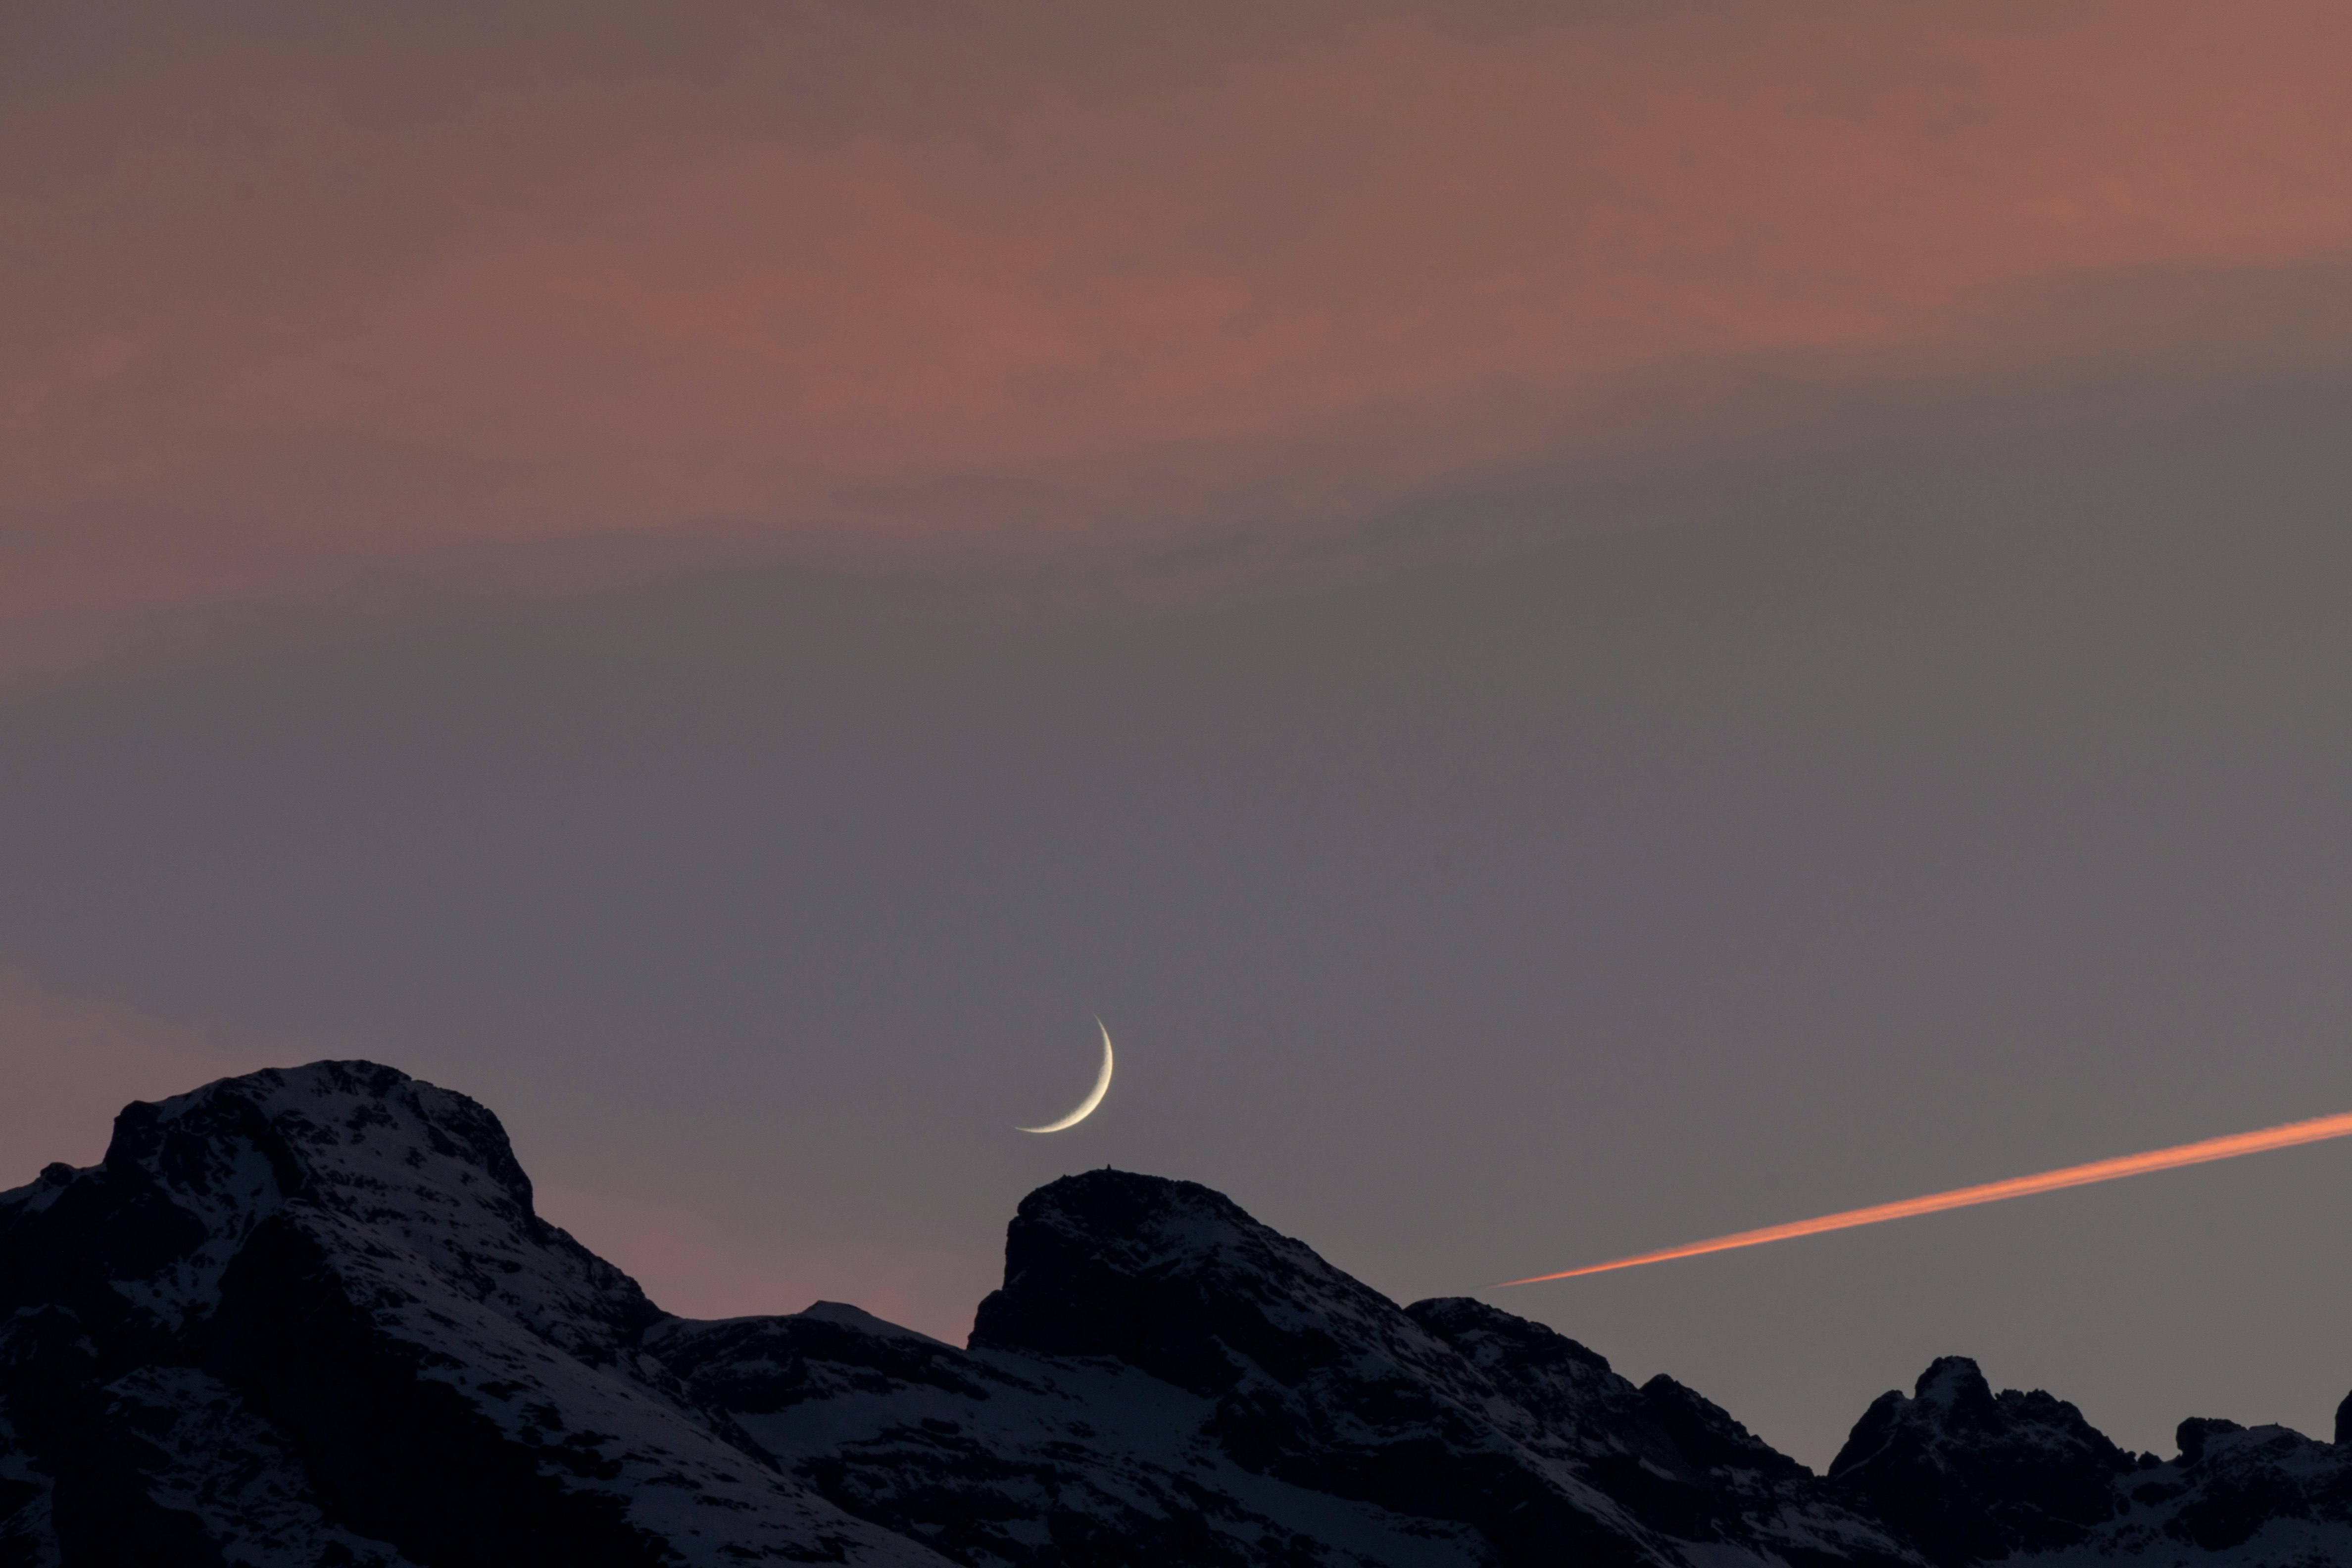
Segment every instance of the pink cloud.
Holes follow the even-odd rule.
[[[500,41],[422,26],[295,37],[184,35],[173,50],[103,63],[22,95],[0,149],[10,248],[0,315],[0,616],[17,625],[19,663],[185,605],[248,599],[484,543],[673,532],[715,520],[764,542],[1033,542],[1332,514],[1593,440],[1634,438],[1659,410],[1633,391],[1700,368],[1780,356],[1875,377],[1964,374],[1996,388],[2064,350],[2094,366],[2200,343],[2271,276],[2352,256],[2352,121],[2340,111],[2352,20],[2341,6],[2279,1],[2219,10],[2198,5],[1591,8],[1574,16],[1391,7],[1187,46],[1146,24],[1090,33],[1010,10],[995,25],[854,23],[719,5],[679,49]],[[1021,519],[906,500],[928,482],[971,473],[1042,479],[1070,499]],[[2149,271],[2220,279],[2121,319],[2019,300],[2093,300]],[[2331,317],[2294,350],[2342,354],[2345,323]]]

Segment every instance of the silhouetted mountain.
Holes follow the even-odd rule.
[[[1974,1361],[1947,1356],[1930,1364],[1909,1398],[1892,1391],[1874,1403],[1831,1466],[1828,1475],[1940,1568],[2016,1556],[2050,1562],[2331,1565],[2352,1563],[2352,1452],[2274,1426],[2249,1430],[2231,1421],[2193,1418],[2179,1424],[2177,1458],[2126,1455],[2090,1426],[2074,1406],[2041,1392],[1993,1394]]]
[[[629,1279],[541,1219],[497,1119],[475,1102],[369,1063],[327,1063],[236,1079],[122,1113],[104,1163],[0,1194],[0,1564],[355,1565],[844,1563],[1076,1565],[1877,1565],[1943,1568],[1990,1561],[2272,1566],[2352,1563],[2352,1455],[2282,1429],[2184,1422],[2178,1458],[2126,1456],[2047,1394],[1992,1393],[1972,1362],[1948,1357],[1871,1407],[1825,1478],[1773,1451],[1713,1403],[1664,1376],[1637,1387],[1573,1340],[1466,1298],[1397,1306],[1202,1186],[1106,1170],[1032,1193],[1010,1226],[1004,1286],[981,1304],[970,1348],[961,1350],[832,1302],[788,1316],[692,1322],[660,1312]]]

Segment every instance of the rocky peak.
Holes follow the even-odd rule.
[[[936,1554],[851,1519],[744,1451],[685,1400],[678,1381],[639,1348],[659,1315],[632,1280],[533,1213],[530,1187],[495,1116],[472,1100],[369,1062],[323,1062],[223,1080],[173,1099],[126,1108],[103,1163],[0,1195],[0,1561],[87,1563],[420,1563],[454,1568],[543,1561],[646,1567],[768,1558],[937,1564]]]
[[[1954,1563],[2000,1557],[2012,1551],[2049,1551],[2074,1545],[2117,1510],[2114,1480],[2134,1463],[2084,1419],[2077,1408],[2040,1391],[1993,1393],[1975,1363],[1965,1357],[1937,1359],[1920,1375],[1909,1398],[1893,1390],[1873,1404],[1831,1466],[1828,1476],[1909,1534],[1937,1563]]]
[[[211,1312],[230,1262],[272,1216],[302,1216],[305,1226],[366,1233],[368,1251],[396,1246],[417,1267],[575,1350],[609,1352],[657,1315],[632,1280],[535,1215],[531,1187],[496,1116],[474,1100],[373,1062],[327,1061],[226,1079],[161,1102],[134,1102],[119,1114],[105,1160],[88,1172],[46,1172],[24,1214],[52,1210],[72,1216],[75,1234],[100,1251],[80,1260],[132,1309],[173,1332],[188,1331]]]
[[[1261,1224],[1224,1196],[1199,1184],[1105,1169],[1060,1179],[1028,1194],[1008,1227],[1003,1286],[982,1301],[970,1341],[974,1349],[999,1348],[1063,1356],[1115,1358],[1195,1394],[1218,1395],[1254,1373],[1290,1387],[1315,1373],[1371,1355],[1421,1370],[1444,1382],[1459,1377],[1459,1360],[1382,1296],[1328,1264],[1309,1247]]]
[[[2182,1466],[2194,1466],[2204,1458],[2209,1439],[2244,1432],[2246,1428],[2240,1423],[2223,1418],[2205,1417],[2189,1417],[2179,1423],[2174,1437]]]
[[[1522,1446],[1529,1422],[1523,1413],[1496,1425],[1497,1391],[1450,1345],[1385,1298],[1252,1217],[1227,1198],[1195,1184],[1104,1170],[1062,1179],[1028,1195],[1009,1227],[1004,1286],[981,1303],[971,1342],[973,1351],[1112,1359],[1214,1403],[1205,1432],[1222,1454],[1251,1473],[1409,1513],[1471,1524],[1497,1543],[1504,1562],[1656,1563],[1661,1555],[1643,1524],[1585,1478],[1543,1463]]]
[[[1913,1397],[1918,1407],[1917,1415],[1946,1434],[1998,1432],[2001,1425],[2000,1406],[1977,1363],[1968,1357],[1946,1356],[1936,1359],[1915,1383]]]
[[[1060,1180],[1030,1194],[1009,1226],[1004,1285],[980,1306],[971,1352],[1114,1361],[1213,1403],[1202,1434],[1223,1459],[1259,1476],[1477,1530],[1507,1563],[1672,1563],[1671,1540],[1838,1540],[1856,1562],[1893,1561],[1900,1550],[1836,1506],[1768,1497],[1773,1477],[1804,1476],[1713,1406],[1666,1379],[1650,1394],[1612,1372],[1604,1357],[1551,1330],[1466,1298],[1436,1299],[1403,1310],[1213,1192],[1192,1184],[1104,1170]],[[1787,1507],[1811,1510],[1801,1526],[1785,1523]]]

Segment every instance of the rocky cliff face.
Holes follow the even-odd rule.
[[[2193,1418],[2180,1424],[2174,1459],[2126,1455],[2087,1424],[2074,1406],[2042,1393],[1992,1392],[1974,1362],[1948,1356],[1930,1364],[1909,1398],[1892,1391],[1874,1403],[1830,1468],[1829,1478],[1942,1568],[2017,1557],[2032,1562],[2329,1565],[2352,1563],[2352,1447],[2319,1442],[2278,1426],[2247,1429],[2229,1421]]]
[[[1711,1405],[1666,1381],[1654,1400],[1610,1371],[1604,1359],[1547,1329],[1464,1298],[1400,1308],[1202,1186],[1108,1171],[1057,1181],[1025,1199],[1009,1230],[1005,1287],[982,1302],[971,1340],[974,1352],[1108,1359],[1184,1390],[1207,1406],[1200,1435],[1229,1464],[1310,1490],[1463,1527],[1507,1563],[1675,1562],[1691,1542],[1740,1547],[1749,1556],[1863,1563],[1905,1560],[1896,1542],[1824,1496],[1745,1487],[1748,1463],[1800,1473]]]
[[[494,1116],[470,1100],[368,1063],[323,1063],[224,1081],[174,1100],[124,1110],[103,1163],[80,1173],[58,1166],[0,1200],[0,1401],[10,1446],[0,1561],[31,1563],[646,1564],[775,1560],[936,1564],[936,1555],[854,1517],[728,1442],[640,1345],[662,1316],[625,1275],[534,1215],[530,1185]]]
[[[541,1219],[495,1117],[474,1102],[369,1063],[323,1063],[234,1079],[122,1114],[105,1162],[0,1194],[0,1564],[672,1564],[782,1562],[977,1565],[1518,1564],[1945,1568],[1986,1562],[2275,1565],[2352,1563],[2352,1452],[2279,1429],[2186,1422],[2176,1458],[2125,1455],[2049,1394],[1992,1392],[1972,1363],[1950,1357],[1872,1406],[1825,1478],[1777,1453],[1699,1394],[1663,1376],[1637,1387],[1574,1341],[1466,1298],[1397,1306],[1202,1186],[1104,1170],[1051,1184],[1024,1201],[1009,1232],[1006,1273],[961,1350],[828,1302],[794,1315],[700,1323],[662,1314],[629,1279]]]

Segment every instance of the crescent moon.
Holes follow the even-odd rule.
[[[1055,1121],[1040,1127],[1021,1127],[1014,1130],[1031,1133],[1050,1133],[1065,1130],[1083,1121],[1097,1108],[1105,1097],[1112,1079],[1114,1064],[1112,1043],[1107,1028],[1097,1017],[1097,1022],[1103,1037],[1103,1057],[1097,1079],[1089,1093],[1069,1114]]]

